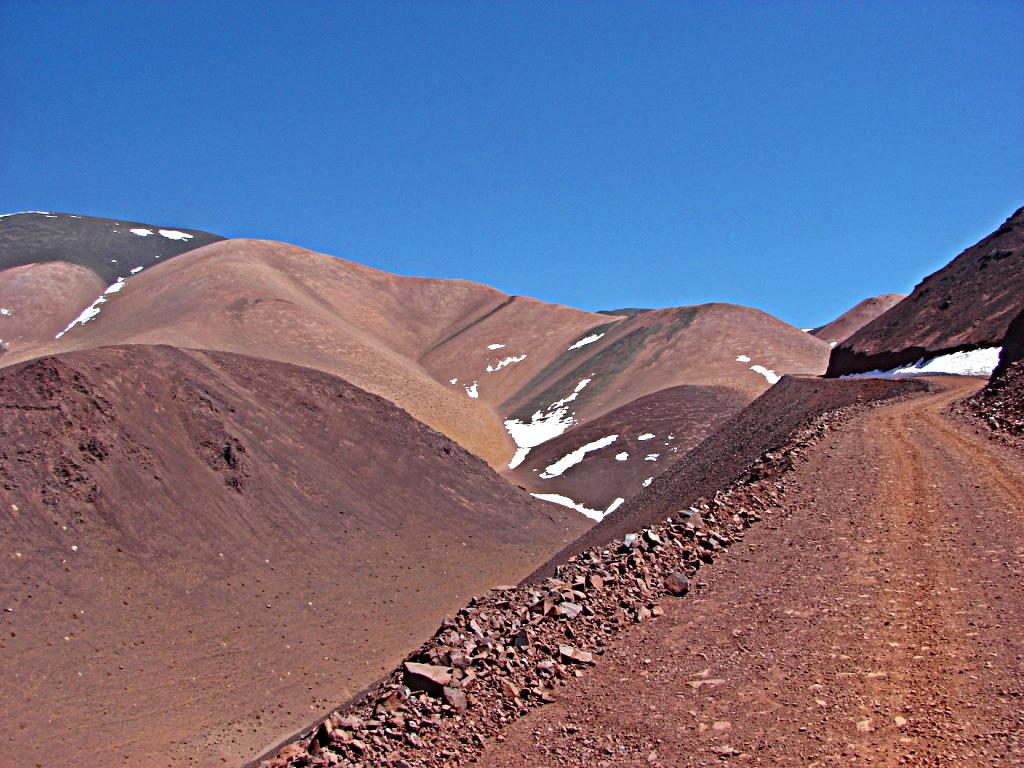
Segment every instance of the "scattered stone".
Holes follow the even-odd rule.
[[[664,584],[666,591],[670,594],[676,596],[683,596],[688,593],[690,585],[690,581],[684,574],[677,572],[672,572],[666,578]]]

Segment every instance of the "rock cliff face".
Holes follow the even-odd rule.
[[[908,297],[855,333],[833,349],[826,376],[837,376],[880,369],[887,370],[948,352],[1000,345],[1011,322],[1024,307],[1024,208],[1020,208],[993,233],[959,255],[947,266],[923,280]]]

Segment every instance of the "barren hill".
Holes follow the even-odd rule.
[[[507,294],[467,281],[402,277],[293,246],[266,241],[228,239],[132,271],[104,289],[89,272],[66,262],[34,264],[0,272],[0,302],[19,302],[10,318],[31,318],[36,341],[13,344],[1,360],[7,364],[48,354],[129,342],[229,351],[332,372],[393,402],[499,468],[520,462],[529,448],[646,395],[680,385],[723,388],[751,400],[770,385],[778,372],[820,373],[828,351],[825,344],[757,310],[717,304],[652,311],[626,317],[601,315]],[[30,281],[36,295],[60,294],[35,312],[27,311],[25,285]],[[58,271],[73,273],[74,297],[67,297],[47,282],[64,277]],[[153,238],[131,235],[130,243],[146,244]]]
[[[886,370],[944,353],[977,348],[999,346],[1011,321],[1024,307],[1024,208],[1020,208],[993,233],[964,251],[945,267],[924,279],[908,297],[849,337],[832,351],[827,375],[834,376],[880,369]]]
[[[110,287],[146,268],[223,238],[196,230],[62,213],[25,212],[0,216],[0,355],[29,351],[51,340]]]
[[[829,323],[812,331],[813,335],[834,346],[843,341],[864,326],[890,309],[906,297],[906,294],[885,294],[865,299],[860,302]]]
[[[495,583],[514,581],[581,531],[582,517],[541,504],[508,484],[474,456],[385,401],[329,374],[225,353],[184,351],[167,347],[130,346],[90,350],[36,360],[0,370],[0,483],[4,487],[1,521],[0,600],[3,605],[0,696],[7,703],[0,727],[7,761],[32,765],[58,742],[63,765],[183,763],[200,748],[236,764],[274,738],[306,721],[313,712],[355,692],[393,664],[448,612]]]

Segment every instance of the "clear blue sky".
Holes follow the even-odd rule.
[[[616,3],[444,2],[401,3],[63,2],[1,0],[0,5],[0,209],[78,212],[288,241],[400,273],[473,279],[513,292],[590,309],[726,301],[757,306],[797,325],[821,324],[866,295],[909,289],[1024,203],[1024,2]]]

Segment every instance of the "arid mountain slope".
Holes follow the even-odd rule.
[[[457,281],[412,281],[295,247],[262,241],[230,240],[193,251],[129,277],[119,291],[107,297],[95,317],[70,329],[62,338],[21,352],[21,358],[114,344],[139,343],[222,350],[300,365],[340,375],[359,386],[389,399],[498,466],[511,454],[511,444],[497,416],[484,404],[434,380],[416,361],[419,349],[446,332],[450,324],[487,311],[504,297],[491,289]]]
[[[0,370],[0,538],[5,543],[0,563],[0,696],[6,703],[0,731],[7,761],[26,766],[59,754],[61,765],[132,764],[190,765],[197,752],[210,757],[199,764],[239,764],[259,748],[370,682],[436,626],[442,616],[495,583],[513,581],[580,532],[580,516],[544,505],[506,483],[477,458],[380,398],[319,371],[218,352],[189,352],[167,347],[130,346],[96,349],[36,360]]]
[[[946,352],[983,347],[999,346],[1011,321],[1024,307],[1024,208],[1020,208],[993,233],[959,255],[945,267],[923,280],[908,297],[849,337],[832,351],[827,375],[835,376],[878,369],[887,370]]]
[[[572,500],[591,510],[603,511],[618,500],[627,500],[651,484],[653,479],[673,465],[722,424],[745,407],[750,401],[743,393],[721,386],[678,385],[639,398],[610,412],[582,424],[532,450],[523,464],[509,475],[514,482],[537,494],[556,494]],[[566,460],[574,452],[579,456]]]
[[[890,309],[906,297],[906,294],[884,294],[879,296],[865,299],[860,302],[829,323],[812,331],[813,335],[833,345],[840,343],[865,325]]]
[[[27,264],[0,270],[0,365],[4,364],[4,354],[10,360],[23,354],[31,354],[33,350],[50,341],[65,328],[70,320],[102,294],[107,285],[97,274],[87,267],[62,261]]]
[[[196,230],[162,227],[147,224],[61,213],[25,212],[0,216],[0,354],[23,352],[49,342],[111,285],[140,271],[185,252],[222,239],[218,236]]]
[[[17,266],[50,262],[66,262],[85,267],[95,273],[106,284],[112,283],[119,277],[127,277],[133,268],[154,266],[157,262],[223,239],[217,235],[197,230],[62,213],[24,212],[0,215],[0,271]]]
[[[612,317],[509,295],[466,281],[402,277],[289,245],[267,241],[231,240],[214,243],[123,276],[87,303],[56,313],[66,324],[58,334],[51,333],[60,323],[45,325],[45,341],[27,342],[21,337],[2,358],[5,364],[70,350],[134,343],[221,350],[301,365],[333,373],[386,398],[499,468],[507,467],[518,447],[529,447],[644,396],[675,386],[722,387],[751,400],[768,387],[774,372],[821,373],[828,345],[756,310],[717,304],[646,312],[628,317]],[[132,236],[132,242],[147,243],[153,238]],[[95,290],[94,281],[75,291]],[[511,436],[503,422],[513,421]]]

